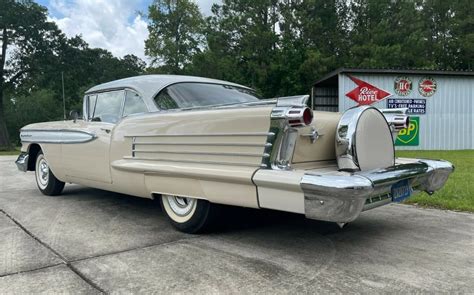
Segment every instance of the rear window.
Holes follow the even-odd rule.
[[[180,83],[169,86],[160,92],[155,98],[155,102],[160,110],[202,107],[209,106],[227,105],[254,102],[259,101],[260,97],[252,90],[235,86],[218,84],[196,83]]]

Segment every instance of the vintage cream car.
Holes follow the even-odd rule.
[[[149,75],[118,80],[93,87],[85,93],[82,119],[76,120],[31,124],[21,129],[22,151],[16,163],[20,171],[35,171],[38,188],[44,195],[59,195],[67,182],[147,198],[159,198],[165,213],[176,228],[186,232],[199,232],[209,225],[219,204],[272,209],[303,214],[308,218],[345,224],[357,218],[362,211],[407,198],[415,191],[433,192],[441,188],[454,168],[450,162],[428,160],[395,158],[392,136],[407,124],[408,118],[404,113],[389,112],[385,114],[373,107],[363,106],[350,109],[343,114],[327,112],[313,111],[307,106],[308,96],[286,97],[262,101],[251,88],[228,82],[198,77],[163,75]]]

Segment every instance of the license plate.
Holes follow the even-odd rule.
[[[408,180],[402,180],[392,185],[391,191],[392,201],[395,202],[401,202],[411,196],[412,190],[409,184]]]

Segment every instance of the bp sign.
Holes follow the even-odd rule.
[[[396,140],[395,145],[400,146],[418,146],[419,144],[419,117],[410,117],[410,123],[408,127],[400,131]]]

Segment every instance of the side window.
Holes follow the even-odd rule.
[[[125,92],[125,102],[124,107],[123,116],[126,116],[132,114],[140,113],[144,113],[148,112],[148,110],[140,95],[135,92],[127,90]]]
[[[99,93],[97,95],[94,112],[89,114],[92,121],[99,121],[103,122],[116,123],[121,117],[122,105],[124,97],[124,91],[123,90],[119,91],[113,91],[109,92]]]
[[[176,102],[172,97],[169,92],[169,87],[159,93],[155,98],[155,102],[160,110],[164,110],[175,109],[179,108],[178,104]]]

